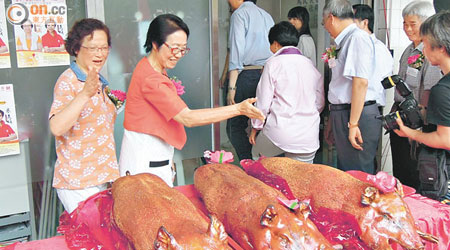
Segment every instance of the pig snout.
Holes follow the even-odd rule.
[[[172,249],[179,250],[232,250],[228,245],[228,237],[222,224],[215,216],[210,216],[210,222],[207,233],[198,235],[198,234],[190,232],[179,236],[177,240],[170,232],[169,233],[163,225],[158,229],[157,237],[154,242],[154,248],[157,250],[168,250]]]
[[[270,237],[266,237],[266,240],[270,240],[270,244],[274,249],[297,250],[309,249],[326,250],[332,250],[334,249],[318,230],[316,226],[309,220],[307,218],[301,209],[295,213],[290,213],[285,214],[281,211],[277,212],[274,206],[269,205],[261,217],[260,224],[270,231],[267,232]]]
[[[366,189],[366,193],[362,199],[362,203],[371,207],[365,215],[362,225],[369,225],[364,231],[370,236],[366,239],[369,241],[369,245],[375,249],[390,249],[388,242],[390,240],[396,242],[406,249],[424,249],[424,246],[418,233],[415,224],[408,207],[399,194],[395,192],[383,194],[378,193],[376,189],[370,187]]]

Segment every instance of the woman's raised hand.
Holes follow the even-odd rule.
[[[83,88],[82,92],[88,96],[89,98],[95,95],[101,88],[101,84],[99,78],[98,70],[96,68],[89,66],[88,68],[88,72],[84,87]]]
[[[257,99],[258,98],[249,98],[237,104],[238,105],[238,109],[242,116],[243,115],[244,115],[252,119],[258,119],[262,121],[266,120],[265,119],[265,117],[261,111],[252,104],[255,103]]]

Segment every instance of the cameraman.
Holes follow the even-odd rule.
[[[432,86],[428,104],[427,115],[428,125],[424,126],[423,131],[418,130],[414,130],[405,126],[400,118],[397,119],[400,130],[394,130],[396,134],[402,137],[407,137],[432,148],[450,150],[450,11],[444,11],[432,16],[422,23],[420,30],[420,34],[422,38],[423,45],[423,49],[425,56],[432,65],[440,67],[444,75],[433,88]],[[447,169],[449,168],[450,160],[447,153]]]

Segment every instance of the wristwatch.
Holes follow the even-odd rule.
[[[228,90],[236,90],[236,87],[228,87]]]
[[[348,124],[347,123],[349,129],[352,128],[360,126],[359,125],[359,123],[353,124],[352,125],[349,121]]]

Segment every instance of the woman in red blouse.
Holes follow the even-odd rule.
[[[245,115],[249,117],[264,120],[262,113],[252,105],[256,100],[256,98],[247,99],[238,104],[216,108],[210,108],[191,110],[177,94],[176,87],[167,75],[166,70],[174,68],[179,60],[190,50],[187,46],[187,40],[189,33],[189,29],[182,19],[172,14],[165,14],[157,17],[150,24],[145,45],[146,51],[149,55],[141,59],[135,68],[127,94],[127,103],[125,109],[124,130],[119,166],[121,177],[127,173],[136,174],[145,172],[157,175],[163,179],[169,186],[173,186],[174,172],[172,168],[174,148],[182,149],[186,141],[185,126],[190,127],[206,125],[224,120],[239,115]]]

